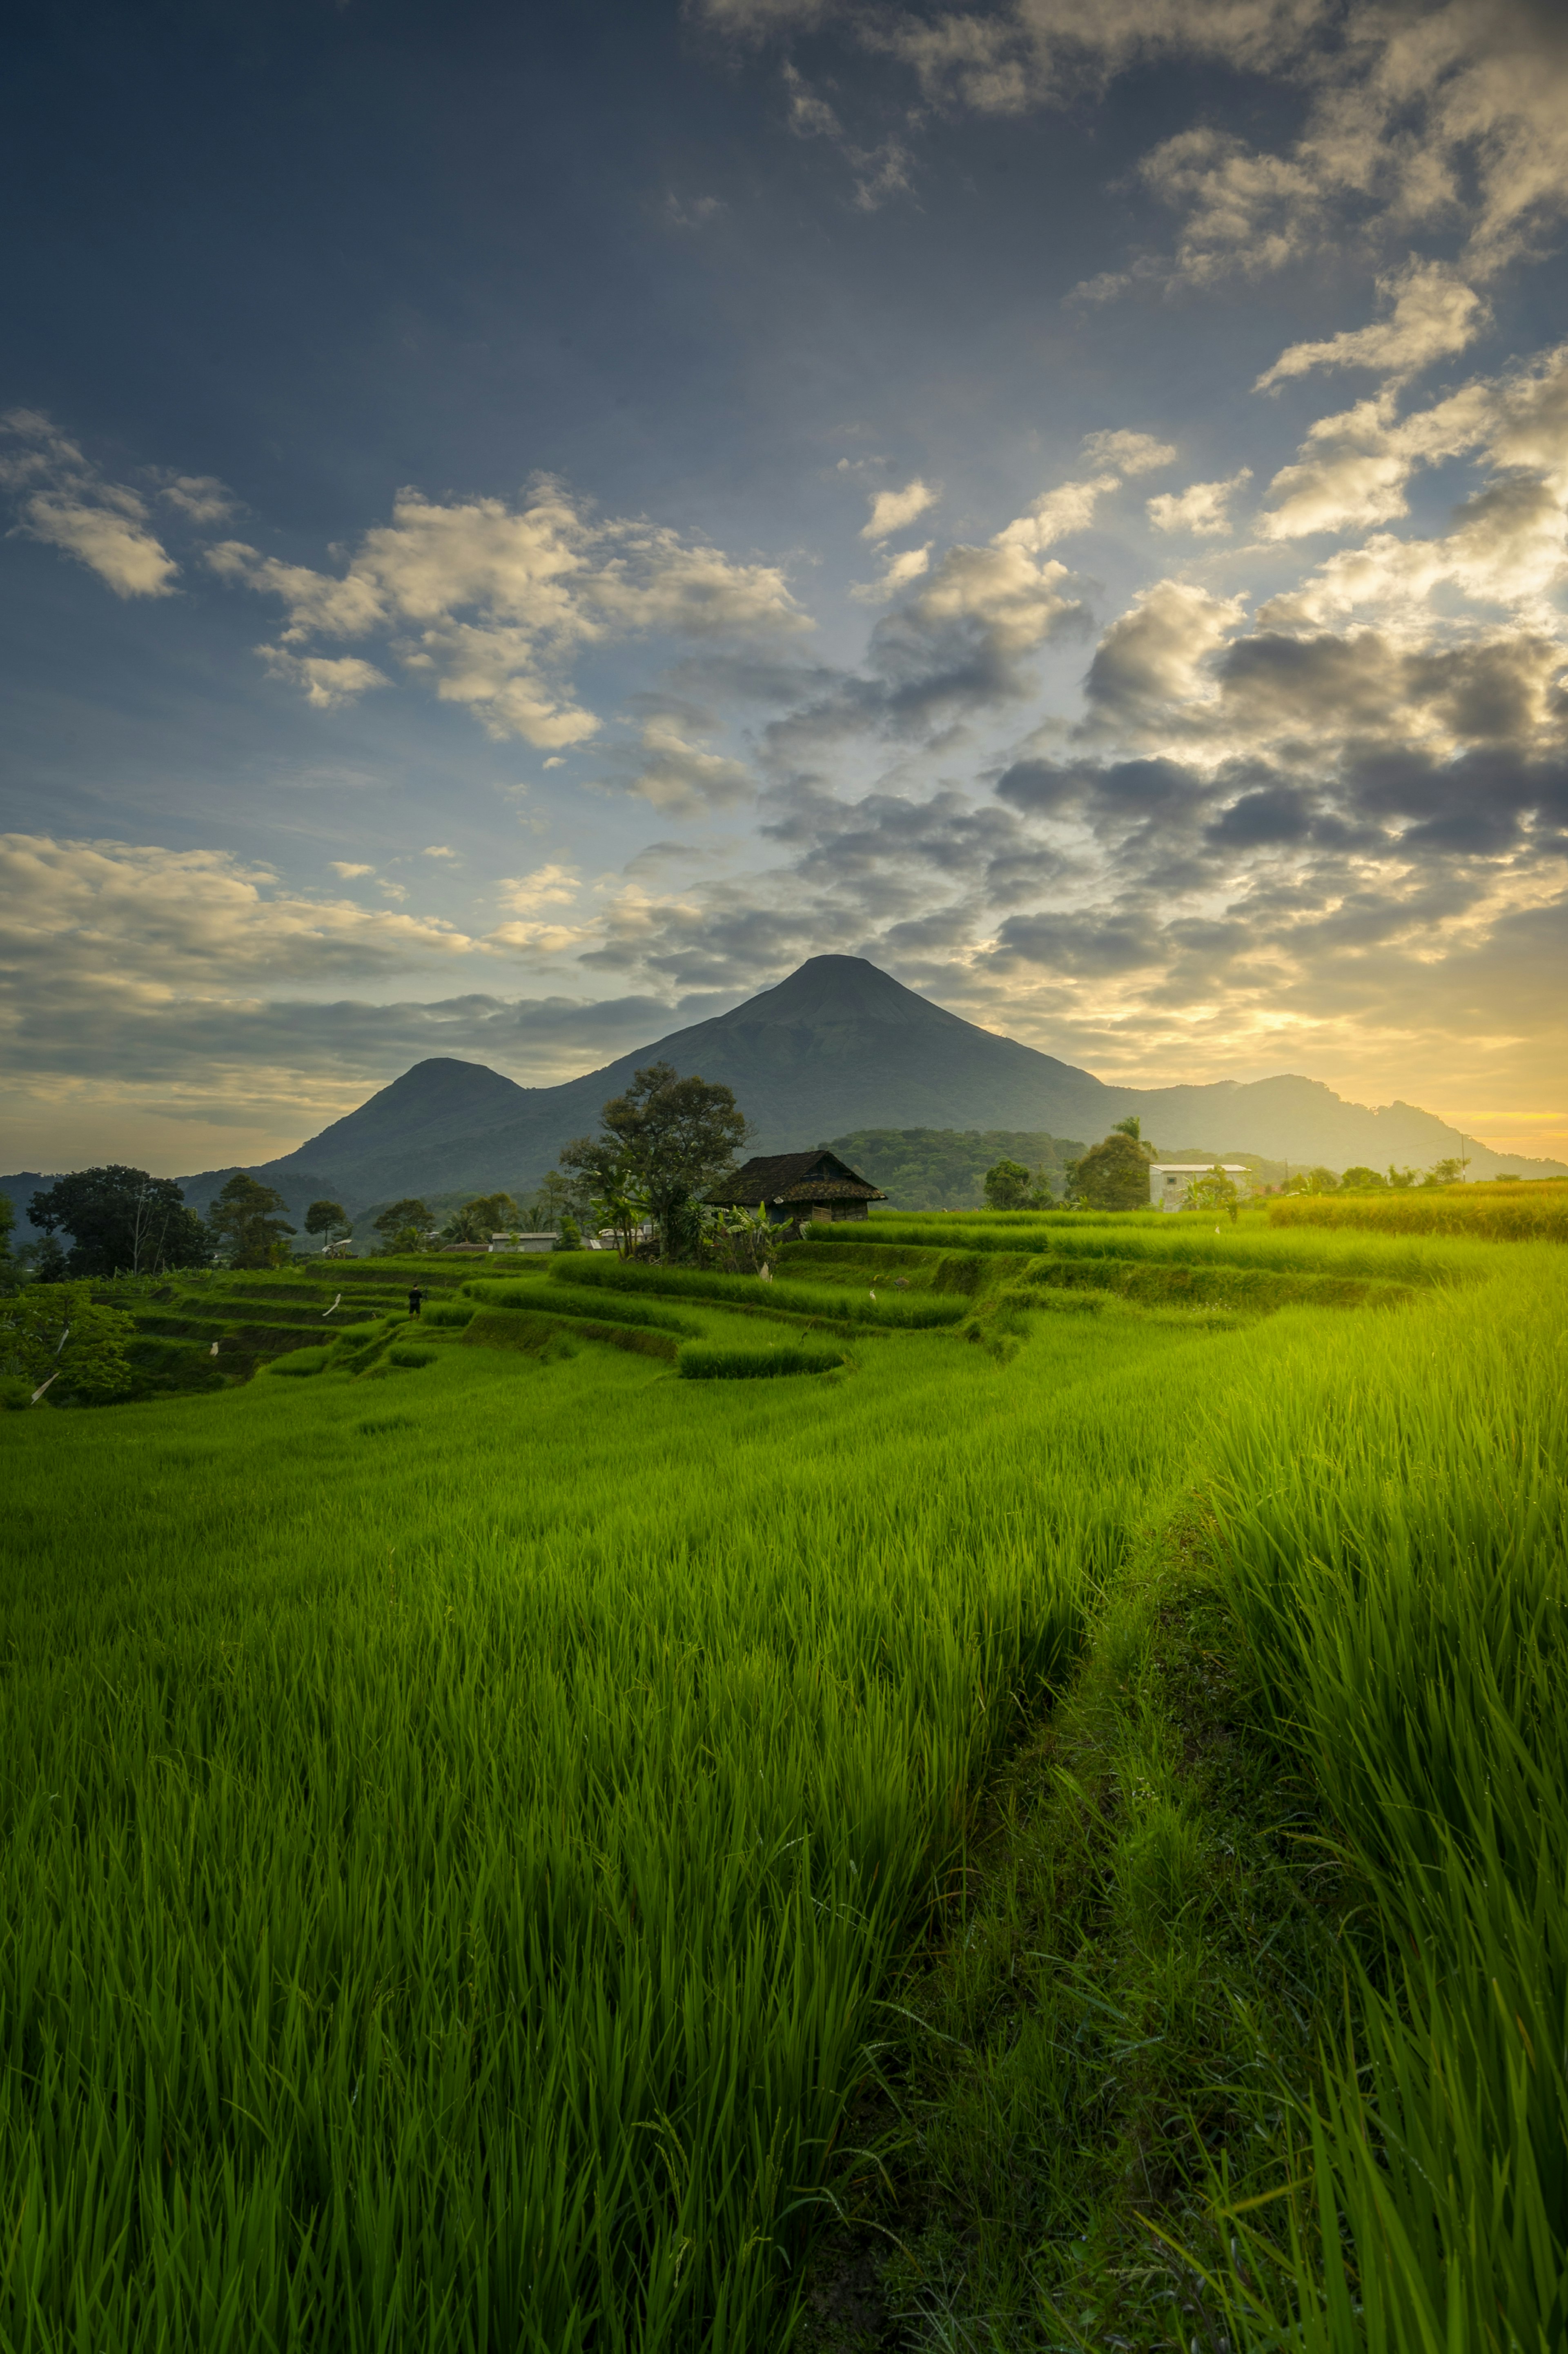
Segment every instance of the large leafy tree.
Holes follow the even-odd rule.
[[[116,1310],[92,1304],[87,1281],[64,1284],[35,1284],[0,1302],[0,1373],[18,1387],[17,1404],[44,1395],[51,1403],[99,1403],[122,1392],[134,1379],[126,1353],[138,1336],[133,1320]]]
[[[126,1165],[112,1164],[72,1172],[32,1195],[27,1211],[32,1224],[50,1237],[62,1231],[72,1238],[64,1270],[71,1278],[106,1278],[121,1272],[142,1273],[205,1263],[211,1243],[200,1219],[186,1204],[176,1182]]]
[[[287,1206],[282,1195],[242,1171],[228,1179],[211,1207],[208,1223],[220,1256],[234,1268],[262,1268],[284,1263],[289,1256],[286,1239],[297,1231],[282,1218]]]
[[[1155,1156],[1154,1148],[1141,1140],[1136,1118],[1119,1124],[1109,1135],[1068,1166],[1069,1190],[1073,1196],[1097,1209],[1118,1210],[1147,1207],[1150,1200],[1150,1165]]]
[[[1026,1206],[1031,1190],[1030,1172],[1026,1165],[1005,1156],[984,1173],[983,1187],[987,1206],[996,1210],[1015,1210]]]
[[[389,1205],[372,1221],[374,1231],[381,1237],[383,1255],[391,1256],[415,1252],[420,1249],[433,1224],[430,1213],[423,1200],[408,1196]]]
[[[731,1168],[748,1126],[728,1087],[679,1075],[673,1065],[661,1061],[636,1072],[630,1088],[603,1106],[600,1136],[568,1143],[560,1155],[561,1165],[602,1199],[634,1193],[645,1195],[667,1251],[676,1255],[697,1247],[700,1233],[697,1197]]]

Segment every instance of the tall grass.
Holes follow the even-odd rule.
[[[1497,1241],[1568,1241],[1568,1184],[1489,1187],[1472,1186],[1428,1191],[1404,1190],[1383,1194],[1291,1197],[1268,1204],[1271,1226],[1361,1230],[1382,1234],[1460,1235]]]
[[[9,2193],[0,2250],[0,2344],[36,2354],[512,2349],[757,2349],[776,2331],[800,2249],[835,2176],[878,1979],[953,1854],[974,1790],[1024,1714],[1069,1670],[1087,1601],[1184,1467],[1228,1374],[1223,1341],[1062,1320],[1011,1373],[938,1335],[880,1348],[845,1385],[672,1381],[665,1368],[597,1348],[560,1363],[450,1342],[389,1384],[340,1371],[108,1416],[9,1416],[0,1681],[0,2161]]]
[[[1299,1345],[1254,1414],[1229,1425],[1222,1440],[1221,1527],[1232,1583],[1283,1737],[1310,1763],[1372,1899],[1365,1948],[1354,1967],[1360,2027],[1330,2032],[1322,2088],[1303,2114],[1298,2190],[1281,2209],[1288,2227],[1270,2242],[1245,2218],[1251,2268],[1231,2283],[1233,2311],[1253,2342],[1393,2354],[1557,2349],[1568,2340],[1568,1416],[1563,1382],[1568,1279],[1550,1249],[1511,1257],[1478,1314],[1473,1305],[1438,1296],[1413,1320],[1361,1327],[1353,1365]]]

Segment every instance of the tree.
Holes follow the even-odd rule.
[[[400,1255],[418,1251],[432,1224],[430,1214],[422,1200],[411,1197],[397,1201],[381,1212],[373,1221],[373,1230],[382,1238],[382,1256]]]
[[[185,1204],[178,1184],[127,1165],[113,1164],[71,1172],[33,1194],[28,1206],[29,1219],[48,1236],[64,1231],[72,1241],[64,1268],[70,1278],[108,1278],[121,1272],[140,1273],[204,1264],[209,1255],[210,1242],[201,1221]]]
[[[15,1207],[9,1195],[0,1192],[0,1273],[10,1273],[12,1262],[11,1239],[15,1225]]]
[[[1141,1124],[1139,1116],[1132,1115],[1113,1125],[1111,1134],[1124,1136],[1141,1145],[1147,1158],[1151,1161],[1158,1158],[1158,1150],[1151,1142],[1144,1143],[1141,1138]]]
[[[1150,1199],[1149,1172],[1153,1150],[1128,1133],[1126,1122],[1067,1167],[1069,1194],[1100,1210],[1118,1210],[1148,1207]]]
[[[1001,1211],[1022,1209],[1029,1205],[1031,1184],[1030,1172],[1024,1163],[1004,1157],[985,1172],[982,1183],[987,1207]]]
[[[1307,1190],[1314,1193],[1329,1193],[1340,1190],[1340,1178],[1330,1170],[1323,1166],[1314,1166],[1306,1172]]]
[[[1433,1164],[1423,1180],[1424,1185],[1440,1187],[1451,1185],[1462,1182],[1463,1165],[1457,1158],[1445,1158]]]
[[[313,1236],[322,1235],[325,1237],[324,1248],[328,1248],[338,1240],[349,1238],[352,1229],[345,1212],[341,1205],[329,1200],[320,1200],[311,1204],[305,1214],[304,1225],[306,1233]]]
[[[1347,1169],[1342,1172],[1341,1184],[1345,1190],[1385,1190],[1385,1181],[1382,1173],[1369,1167],[1358,1165]]]
[[[577,1190],[557,1171],[550,1171],[539,1182],[523,1214],[533,1231],[542,1233],[556,1229],[565,1214],[587,1212],[591,1206],[591,1197],[585,1193],[579,1200]]]
[[[516,1204],[509,1193],[500,1192],[471,1199],[458,1211],[442,1230],[442,1239],[452,1243],[488,1244],[494,1233],[518,1230],[523,1221]]]
[[[1183,1206],[1191,1209],[1209,1211],[1225,1209],[1235,1218],[1239,1198],[1236,1186],[1220,1164],[1216,1165],[1188,1185],[1183,1197]]]
[[[644,1192],[668,1255],[696,1249],[701,1234],[696,1198],[733,1166],[736,1150],[747,1136],[747,1125],[728,1087],[679,1076],[672,1065],[661,1061],[636,1072],[630,1088],[603,1106],[600,1136],[567,1144],[559,1161],[600,1197]]]
[[[288,1207],[282,1196],[245,1172],[238,1172],[226,1183],[209,1211],[208,1225],[220,1256],[232,1268],[262,1269],[286,1262],[289,1254],[284,1238],[297,1231],[281,1216]]]
[[[29,1400],[47,1394],[51,1403],[71,1400],[91,1403],[108,1399],[130,1386],[134,1377],[125,1352],[138,1336],[133,1320],[115,1310],[92,1304],[87,1281],[61,1284],[35,1284],[0,1302],[0,1372],[26,1384]]]
[[[1415,1184],[1418,1173],[1414,1168],[1407,1165],[1398,1168],[1391,1162],[1387,1171],[1387,1183],[1393,1190],[1407,1190]]]

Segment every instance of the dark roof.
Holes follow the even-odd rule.
[[[826,1148],[812,1151],[770,1156],[754,1156],[734,1173],[716,1183],[704,1199],[712,1206],[754,1206],[779,1201],[808,1204],[838,1200],[881,1201],[887,1197]]]

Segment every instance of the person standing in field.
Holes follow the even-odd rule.
[[[423,1294],[417,1281],[408,1293],[408,1312],[410,1319],[418,1320],[421,1314]]]

